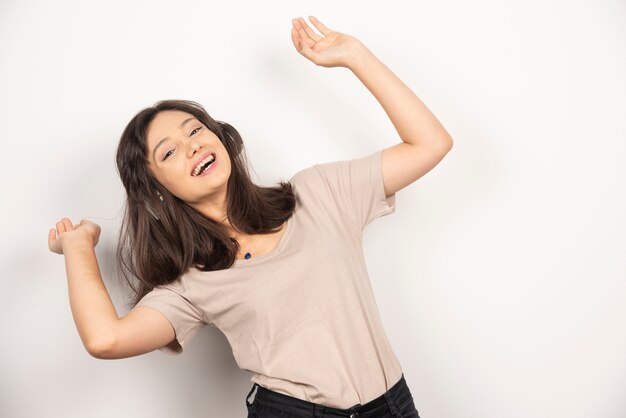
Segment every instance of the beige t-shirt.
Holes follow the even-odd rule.
[[[274,391],[312,402],[343,409],[359,403],[364,404],[381,395],[401,378],[402,370],[383,328],[369,279],[362,249],[362,232],[365,225],[378,217],[395,212],[395,194],[385,198],[382,174],[382,149],[365,157],[317,164],[297,172],[290,180],[296,196],[296,207],[277,246],[271,251],[246,260],[237,260],[231,269],[207,272],[192,268],[173,283],[156,287],[137,304],[158,310],[171,322],[179,341],[159,349],[167,354],[180,354],[200,328],[208,324],[217,327],[229,340],[238,367],[256,374],[250,380]]]

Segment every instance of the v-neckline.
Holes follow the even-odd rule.
[[[278,254],[283,248],[290,234],[292,229],[293,219],[293,214],[286,222],[286,226],[278,242],[274,248],[268,252],[252,257],[248,259],[235,259],[232,268],[243,267],[256,264],[271,258]]]

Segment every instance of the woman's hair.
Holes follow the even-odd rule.
[[[149,124],[160,111],[177,110],[186,112],[194,116],[217,136],[227,150],[231,164],[231,173],[227,183],[227,215],[229,223],[246,234],[262,234],[276,232],[293,213],[296,204],[291,183],[282,181],[273,187],[258,186],[251,181],[248,169],[248,164],[240,134],[230,124],[213,119],[199,103],[183,100],[164,100],[144,109],[132,118],[122,133],[116,155],[117,169],[127,194],[117,249],[118,268],[135,295],[129,304],[133,308],[142,297],[156,286],[173,282],[192,266],[203,271],[227,269],[233,265],[238,248],[238,242],[230,237],[224,225],[204,215],[171,193],[158,182],[147,167],[148,155],[146,136]],[[130,280],[127,271],[136,279]]]

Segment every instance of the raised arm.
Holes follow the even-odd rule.
[[[424,175],[438,164],[452,147],[453,139],[438,120],[417,96],[359,40],[352,36],[329,29],[312,15],[310,20],[323,36],[319,35],[309,27],[303,18],[293,19],[292,40],[299,53],[318,65],[326,67],[342,66],[350,69],[376,98],[383,108],[403,142],[384,149],[382,156],[382,167],[386,196],[390,195],[405,187]]]
[[[94,249],[99,235],[99,226],[83,219],[80,225],[74,226],[68,218],[64,218],[56,224],[59,237],[56,237],[54,229],[50,229],[48,240],[50,250],[56,253],[64,254],[71,311],[79,334],[85,348],[93,357],[101,359],[113,359],[129,357],[149,352],[166,345],[174,339],[175,335],[174,329],[168,320],[158,312],[138,306],[120,320],[103,282]]]

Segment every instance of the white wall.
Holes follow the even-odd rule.
[[[213,117],[233,124],[242,134],[258,183],[272,184],[313,163],[361,156],[401,141],[380,105],[348,69],[317,67],[296,52],[290,39],[291,17],[314,14],[331,28],[357,36],[421,98],[454,137],[454,148],[434,170],[397,194],[397,212],[368,225],[364,243],[370,274],[381,315],[422,418],[626,417],[626,330],[624,326],[626,281],[626,80],[626,7],[623,1],[569,1],[309,2],[277,1],[249,2],[164,1],[108,2],[2,0],[0,4],[0,100],[1,276],[0,417],[242,417],[252,374],[238,369],[225,337],[216,329],[203,328],[184,355],[176,358],[158,352],[119,361],[96,360],[84,350],[71,316],[63,257],[47,250],[47,232],[59,218],[90,219],[103,227],[96,251],[104,278],[121,316],[125,299],[113,274],[115,247],[124,193],[113,159],[122,129],[135,113],[161,99],[176,98],[200,101]]]

